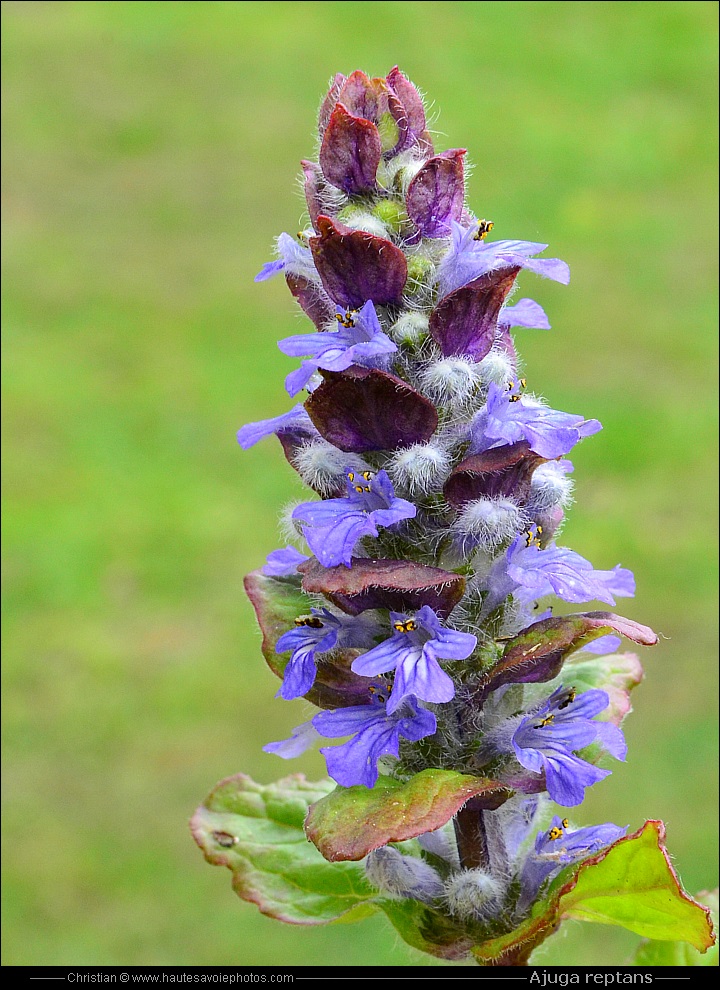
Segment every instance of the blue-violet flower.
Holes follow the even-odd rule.
[[[338,783],[345,787],[362,784],[369,788],[373,787],[379,775],[378,760],[384,756],[398,756],[400,737],[413,742],[435,733],[437,724],[434,714],[422,708],[414,697],[407,697],[391,711],[385,705],[386,691],[379,690],[373,696],[370,704],[321,712],[312,719],[313,726],[323,737],[336,738],[352,735],[352,739],[338,746],[321,748],[320,752],[325,756],[329,775]]]
[[[384,470],[375,474],[370,471],[359,473],[351,470],[346,472],[347,496],[300,504],[293,510],[292,517],[301,523],[304,536],[314,554],[323,566],[330,567],[341,565],[351,566],[353,550],[360,539],[366,536],[378,537],[378,527],[388,527],[404,519],[414,518],[417,511],[416,506],[404,499],[395,497],[393,484]]]
[[[611,722],[597,722],[594,717],[609,706],[609,697],[604,691],[590,690],[576,696],[574,689],[560,687],[540,706],[522,719],[512,736],[511,743],[518,762],[528,770],[537,773],[545,772],[547,790],[551,799],[562,806],[571,807],[581,803],[584,796],[584,789],[609,775],[610,771],[596,767],[576,756],[575,752],[597,741],[616,759],[624,761],[627,750],[622,731]]]
[[[357,658],[352,665],[352,670],[364,676],[375,676],[394,670],[395,674],[392,693],[387,704],[388,712],[394,712],[406,696],[413,695],[424,701],[439,703],[450,701],[456,692],[453,681],[438,663],[439,659],[461,660],[469,658],[478,643],[474,635],[445,627],[431,607],[423,606],[413,617],[390,611],[393,636]]]
[[[297,335],[280,340],[277,347],[288,356],[313,356],[310,360],[303,361],[301,367],[288,375],[285,383],[287,392],[293,397],[306,386],[312,375],[319,369],[334,371],[342,371],[355,364],[371,367],[376,367],[384,363],[383,358],[390,353],[397,351],[397,346],[382,330],[373,303],[368,300],[359,311],[337,311],[339,327],[336,331]]]

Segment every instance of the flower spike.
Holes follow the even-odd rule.
[[[298,236],[282,233],[255,281],[285,283],[309,323],[277,344],[295,363],[284,381],[289,396],[306,395],[291,411],[242,426],[237,441],[247,451],[266,436],[277,435],[287,460],[316,497],[299,500],[283,512],[288,545],[274,551],[244,582],[262,632],[262,655],[279,682],[277,697],[315,707],[288,737],[262,747],[271,756],[294,760],[319,743],[330,780],[311,783],[298,773],[266,787],[241,776],[222,782],[193,820],[193,831],[208,859],[233,868],[235,890],[267,914],[303,924],[352,918],[380,905],[410,944],[447,961],[475,959],[483,965],[520,965],[565,916],[593,917],[658,939],[681,935],[701,950],[713,941],[705,910],[682,893],[665,851],[661,823],[651,822],[635,834],[611,823],[576,827],[566,815],[611,774],[604,760],[625,761],[627,748],[621,724],[631,710],[630,693],[644,675],[637,655],[619,652],[620,637],[651,647],[659,638],[646,626],[606,611],[568,613],[565,603],[604,602],[635,595],[634,574],[610,559],[595,565],[562,543],[561,530],[573,499],[571,451],[602,429],[598,420],[552,408],[538,393],[533,367],[519,367],[514,331],[551,328],[544,308],[515,290],[538,276],[549,279],[548,302],[570,281],[567,263],[545,255],[547,244],[513,238],[502,212],[469,198],[465,148],[434,149],[421,92],[395,65],[384,77],[358,70],[332,78],[318,115],[318,160],[303,159],[300,181],[308,211]]]

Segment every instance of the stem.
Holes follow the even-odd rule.
[[[483,811],[467,805],[456,814],[453,822],[457,841],[459,855],[461,864],[464,869],[471,869],[480,867],[486,869],[490,867],[487,839],[483,817]]]
[[[475,960],[479,965],[487,967],[493,967],[506,966],[511,967],[526,966],[530,965],[529,959],[532,949],[525,946],[521,946],[504,954],[500,957],[492,961],[479,959],[476,955]]]

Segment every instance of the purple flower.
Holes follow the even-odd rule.
[[[298,566],[309,558],[293,547],[289,546],[284,548],[273,551],[267,556],[267,561],[262,569],[262,573],[267,576],[276,577],[287,577],[296,575]]]
[[[557,259],[539,259],[532,257],[548,248],[546,244],[514,240],[502,240],[491,242],[476,239],[477,227],[464,228],[458,223],[452,220],[452,240],[450,248],[439,266],[440,297],[444,296],[485,273],[500,269],[518,266],[567,285],[569,281],[569,269],[565,263]]]
[[[550,329],[549,319],[542,307],[532,299],[525,298],[512,305],[503,305],[498,318],[498,326],[508,329],[516,327],[543,329]]]
[[[382,330],[372,302],[368,300],[358,312],[338,310],[337,318],[341,326],[335,331],[292,336],[280,341],[277,346],[285,354],[292,356],[312,355],[312,359],[303,361],[301,367],[287,376],[285,384],[289,395],[294,396],[304,387],[318,368],[334,371],[342,371],[354,365],[374,367],[381,363],[383,356],[396,351],[397,347]]]
[[[265,437],[274,434],[290,433],[306,435],[307,437],[318,436],[317,431],[302,404],[297,404],[288,412],[277,417],[251,423],[244,426],[237,432],[237,441],[243,449],[248,449]]]
[[[269,743],[262,747],[264,751],[279,756],[284,759],[291,759],[299,756],[311,747],[321,737],[315,729],[310,720],[293,729],[291,737],[286,740]]]
[[[362,784],[369,788],[373,787],[379,777],[378,760],[384,756],[398,756],[400,737],[413,742],[435,733],[437,725],[435,716],[418,705],[415,697],[407,697],[392,713],[385,708],[385,691],[380,690],[375,693],[370,704],[321,712],[312,719],[312,725],[323,736],[331,739],[352,735],[350,740],[338,746],[321,748],[320,752],[325,756],[329,775],[342,786],[349,787]]]
[[[589,853],[598,851],[614,842],[627,833],[627,827],[620,827],[611,823],[581,828],[570,832],[567,820],[555,815],[547,831],[538,833],[535,843],[534,852],[536,856],[547,856],[563,865],[573,862]]]
[[[573,688],[560,687],[543,703],[531,713],[524,717],[512,735],[511,742],[517,760],[524,768],[536,773],[545,772],[547,790],[552,800],[563,806],[577,806],[584,799],[584,789],[609,775],[610,771],[598,768],[576,756],[575,752],[597,741],[618,760],[624,760],[627,750],[622,731],[612,723],[595,721],[594,717],[609,706],[609,697],[604,691],[590,690],[576,696]]]
[[[621,638],[617,636],[608,634],[590,642],[582,647],[582,652],[589,652],[596,655],[605,655],[612,654],[616,652],[621,643]]]
[[[484,606],[486,610],[494,607],[511,594],[521,603],[528,604],[553,593],[567,602],[582,603],[598,600],[615,606],[615,596],[633,597],[635,589],[633,572],[618,565],[610,571],[595,570],[587,560],[568,548],[559,547],[552,543],[544,548],[539,547],[539,530],[533,525],[526,533],[517,536],[508,549],[506,555],[495,562],[487,578],[488,596]]]
[[[385,470],[375,474],[369,471],[360,473],[350,470],[346,472],[348,497],[304,503],[296,507],[291,516],[301,522],[304,536],[314,554],[324,567],[343,565],[350,567],[354,547],[362,537],[378,535],[378,527],[388,527],[404,519],[415,517],[417,509],[410,501],[395,497],[393,486]]]
[[[517,907],[518,913],[523,913],[535,899],[541,887],[548,878],[559,871],[565,866],[577,861],[610,845],[625,835],[628,827],[620,827],[610,823],[571,830],[569,821],[556,815],[552,820],[548,829],[537,834],[533,849],[528,854],[521,871],[521,892]]]
[[[310,249],[286,233],[281,233],[276,241],[276,250],[280,257],[276,260],[266,263],[255,277],[253,281],[258,282],[266,281],[282,271],[299,276],[317,282],[318,275],[313,262]]]
[[[472,439],[468,454],[475,454],[490,448],[527,440],[532,450],[544,457],[553,459],[568,453],[578,441],[599,431],[602,427],[597,420],[584,420],[582,416],[556,411],[534,400],[521,395],[518,382],[510,382],[505,390],[494,383],[490,383],[486,406],[475,416],[471,426]]]
[[[311,614],[297,617],[296,626],[278,638],[275,653],[293,652],[284,672],[283,683],[276,696],[289,700],[304,696],[314,684],[317,671],[315,660],[316,654],[326,652],[338,646],[366,646],[373,642],[371,625],[355,618],[334,615],[326,608],[318,609],[312,608]]]
[[[393,670],[395,674],[392,694],[388,702],[388,712],[393,713],[406,696],[413,695],[422,700],[437,703],[449,702],[455,695],[454,682],[439,666],[438,659],[462,660],[469,658],[478,643],[474,635],[457,631],[444,626],[431,607],[424,606],[411,618],[402,613],[390,612],[391,625],[394,631],[391,637],[359,657],[352,664],[353,671],[364,676],[373,676]]]

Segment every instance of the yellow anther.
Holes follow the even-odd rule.
[[[411,619],[399,621],[393,624],[394,629],[399,632],[406,633],[414,631],[418,628],[416,620]]]
[[[374,476],[374,472],[370,471],[362,471],[362,476],[366,481],[370,481]]]
[[[294,621],[296,626],[306,626],[310,628],[317,628],[315,629],[323,628],[324,624],[318,616],[312,615],[300,615]]]
[[[341,326],[347,328],[351,328],[355,326],[355,321],[354,317],[358,311],[353,309],[347,309],[344,316],[337,315],[337,319]]]
[[[527,383],[526,379],[522,378],[519,381],[520,385],[523,389],[527,387]]]
[[[540,548],[540,535],[542,532],[542,528],[537,525],[535,535],[532,529],[528,529],[525,534],[526,538],[526,547],[536,546]]]
[[[354,472],[348,472],[347,476],[349,481],[352,483],[355,479],[355,475]]]
[[[534,728],[543,728],[552,725],[554,721],[555,717],[553,713],[550,713],[543,718]]]
[[[567,695],[563,700],[558,706],[558,710],[562,710],[566,708],[575,700],[576,696],[576,691],[575,687],[570,687],[572,688],[568,689]]]
[[[354,486],[357,493],[362,493],[363,491],[367,491],[370,489],[367,489],[362,486]]]
[[[548,833],[548,838],[550,841],[554,841],[562,837],[563,833],[563,829],[556,827],[552,827]]]
[[[484,219],[478,222],[478,229],[474,236],[474,240],[484,240],[487,236],[494,226],[494,222]]]
[[[369,685],[368,690],[372,697],[377,696],[380,701],[385,702],[387,701],[392,691],[392,686],[388,683],[384,682],[379,684],[375,683]]]
[[[567,818],[563,818],[561,822],[562,828],[566,830],[569,826],[569,821]]]

